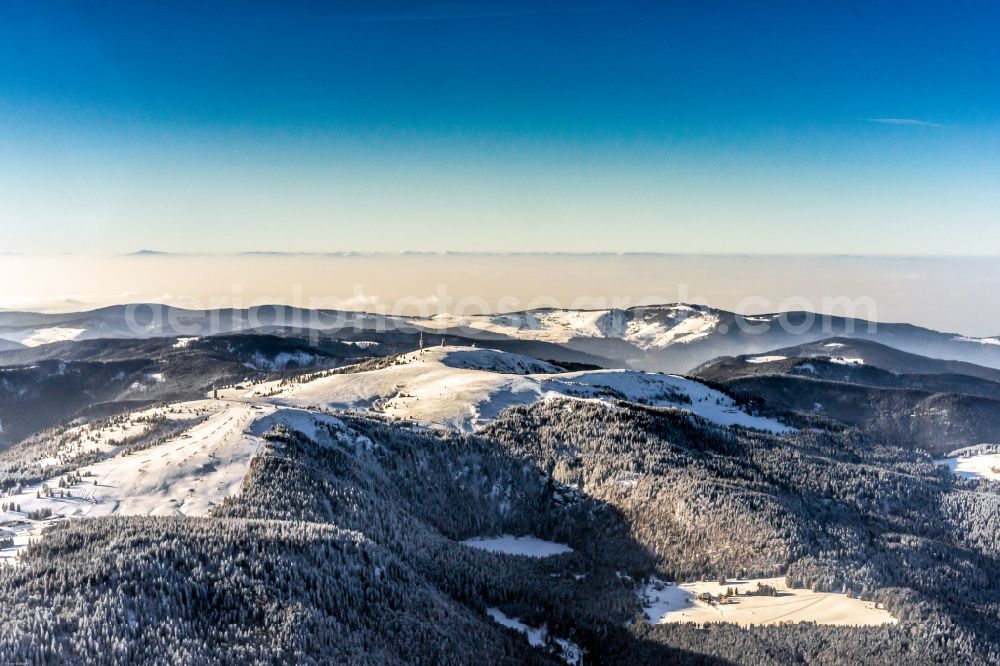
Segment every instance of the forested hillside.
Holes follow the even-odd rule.
[[[114,517],[64,523],[26,551],[19,566],[0,572],[0,661],[130,663],[338,662],[367,663],[552,663],[569,658],[565,644],[583,649],[585,663],[936,663],[995,663],[1000,599],[996,589],[1000,503],[993,484],[954,479],[919,452],[874,445],[854,431],[802,430],[781,435],[710,425],[681,410],[557,399],[509,409],[477,435],[434,433],[377,418],[340,416],[311,432],[279,425],[267,434],[267,451],[253,459],[242,490],[205,518]],[[885,603],[900,624],[857,628],[812,625],[749,627],[648,624],[640,600],[641,581],[652,575],[685,579],[784,574],[796,585],[847,592]],[[545,558],[492,554],[460,543],[471,536],[524,533],[568,545],[573,552]],[[490,620],[487,607],[549,632],[547,647],[531,648],[523,636]]]

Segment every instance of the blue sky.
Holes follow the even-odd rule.
[[[0,22],[0,252],[129,252],[143,247],[176,252],[397,250],[591,251],[910,254],[1000,254],[1000,19],[996,2],[611,2],[599,1],[493,2],[2,3]]]

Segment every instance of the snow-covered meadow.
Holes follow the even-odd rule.
[[[979,479],[1000,480],[1000,453],[978,453],[978,454],[954,456],[935,460],[940,464],[946,465],[952,473],[964,478],[973,479]]]
[[[460,542],[466,546],[500,554],[520,555],[539,558],[573,552],[573,549],[566,545],[529,536],[517,536],[507,534],[496,537],[474,537]]]
[[[37,461],[42,470],[86,454],[99,454],[103,459],[19,489],[1,498],[8,510],[0,511],[0,527],[13,537],[13,545],[0,551],[0,558],[8,560],[55,521],[109,515],[172,515],[201,516],[239,490],[251,460],[260,450],[264,435],[278,424],[314,439],[321,439],[320,430],[336,429],[340,422],[332,417],[296,410],[281,409],[262,401],[256,404],[245,401],[201,400],[135,413],[126,420],[99,428],[84,425],[69,431],[57,454]],[[132,452],[129,444],[155,427],[149,418],[166,414],[185,427],[173,432],[163,441]]]
[[[680,584],[654,579],[646,584],[639,594],[647,617],[651,623],[732,623],[745,626],[808,622],[820,624],[848,626],[866,626],[898,623],[897,619],[873,602],[865,601],[842,594],[788,588],[783,577],[727,581],[723,584],[706,581]],[[777,592],[775,596],[746,594],[757,589],[758,584],[774,587]],[[722,602],[721,598],[731,589],[740,593]],[[701,595],[710,595],[714,601],[703,600]]]

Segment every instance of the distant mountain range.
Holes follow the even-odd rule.
[[[512,313],[463,317],[452,315],[418,318],[332,310],[310,310],[277,305],[251,308],[198,311],[159,305],[118,305],[88,312],[53,314],[0,311],[0,350],[40,346],[62,341],[107,338],[142,339],[160,337],[197,336],[250,332],[302,337],[311,334],[339,337],[368,332],[394,331],[409,334],[423,333],[465,340],[489,340],[493,346],[504,341],[554,344],[612,366],[626,366],[649,371],[687,372],[716,357],[763,353],[772,350],[839,337],[872,341],[891,348],[931,358],[965,362],[1000,370],[1000,338],[971,338],[905,324],[873,323],[866,320],[799,312],[746,316],[698,305],[675,304],[604,310],[576,310],[544,309]],[[546,357],[517,348],[518,353]]]

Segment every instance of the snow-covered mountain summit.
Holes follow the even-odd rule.
[[[414,325],[433,330],[458,330],[465,329],[517,338],[560,343],[566,343],[576,338],[604,338],[625,340],[642,349],[662,349],[672,344],[690,342],[711,333],[720,322],[720,317],[709,309],[682,304],[655,307],[649,310],[636,308],[628,309],[579,310],[543,309],[504,314],[493,314],[462,317],[449,314],[440,315],[427,320],[412,320]]]
[[[752,414],[726,394],[689,378],[624,370],[566,372],[558,366],[521,355],[476,347],[438,346],[337,371],[320,371],[291,381],[284,379],[223,389],[204,399],[166,404],[120,415],[103,421],[77,422],[27,441],[6,454],[18,470],[31,469],[36,482],[9,489],[4,506],[16,506],[40,518],[17,521],[16,542],[1,554],[8,560],[40,531],[48,516],[75,518],[108,515],[203,515],[238,490],[252,458],[258,453],[266,434],[276,427],[297,431],[320,443],[337,432],[340,422],[330,411],[344,411],[403,419],[428,427],[470,432],[489,424],[507,407],[557,399],[613,402],[619,400],[686,411],[707,427],[743,427],[782,434],[794,430],[777,420]]]
[[[240,392],[248,398],[280,390],[270,401],[280,405],[329,409],[370,411],[417,422],[424,425],[470,431],[487,423],[509,406],[556,398],[572,398],[594,400],[623,400],[656,406],[679,408],[719,426],[738,426],[785,433],[789,428],[777,421],[748,413],[726,394],[693,380],[676,376],[627,370],[599,370],[567,372],[548,364],[505,352],[467,347],[433,347],[398,357],[375,369],[360,372],[332,374],[282,389],[271,383]]]

